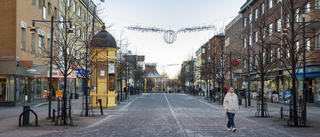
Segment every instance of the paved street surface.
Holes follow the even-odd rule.
[[[104,116],[100,116],[97,108],[95,117],[79,117],[80,109],[74,111],[74,122],[75,126],[54,126],[54,123],[45,120],[47,106],[43,106],[35,108],[42,117],[40,117],[40,127],[18,127],[18,117],[11,117],[2,110],[0,112],[2,114],[7,114],[7,116],[0,116],[0,136],[127,136],[172,136],[177,137],[188,136],[192,137],[213,136],[221,137],[222,136],[279,136],[283,137],[290,136],[294,136],[298,137],[305,136],[319,136],[320,124],[319,116],[320,108],[312,106],[308,107],[308,127],[288,127],[286,124],[286,118],[281,119],[279,113],[280,107],[284,107],[284,104],[274,103],[268,103],[269,107],[270,117],[266,118],[262,118],[254,117],[255,109],[255,101],[252,101],[252,107],[246,108],[242,105],[235,117],[235,121],[237,128],[236,132],[226,131],[226,125],[227,119],[222,105],[217,102],[211,103],[206,102],[203,96],[194,96],[183,94],[150,94],[146,93],[140,96],[132,96],[129,101],[123,102],[115,109],[104,109]],[[18,109],[11,113],[22,113]],[[79,102],[74,106],[80,106],[80,100],[76,100]],[[11,123],[6,119],[12,119]]]

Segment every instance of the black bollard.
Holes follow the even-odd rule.
[[[98,99],[98,101],[100,105],[101,115],[103,115],[102,104],[102,100],[100,99]]]
[[[23,126],[28,126],[29,124],[30,111],[28,111],[24,113],[23,116]],[[30,106],[24,105],[23,108],[23,112],[30,109]]]
[[[281,107],[280,110],[280,115],[282,119],[283,117],[283,107]]]
[[[52,114],[53,112],[52,117],[53,115],[52,122],[56,121],[55,120],[55,109],[53,109]]]

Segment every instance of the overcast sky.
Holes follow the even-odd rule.
[[[168,74],[171,77],[177,74],[183,61],[190,60],[192,56],[194,56],[197,49],[220,31],[236,16],[237,16],[241,6],[245,3],[246,0],[106,0],[101,5],[103,12],[99,15],[107,25],[113,24],[114,26],[107,30],[117,39],[119,39],[121,31],[123,31],[125,37],[129,40],[130,44],[129,48],[134,53],[141,55],[145,55],[145,63],[157,63],[157,69],[160,73],[165,70]],[[124,27],[138,25],[142,27],[155,27],[167,30],[172,30],[176,32],[179,28],[209,25],[213,25],[216,26],[217,30],[211,30],[188,33],[177,33],[177,40],[172,44],[167,44],[163,39],[163,33],[140,32],[136,31],[128,30]],[[179,65],[162,67],[169,64],[177,64]],[[101,0],[93,0],[97,2]]]

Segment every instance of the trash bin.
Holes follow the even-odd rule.
[[[29,123],[30,111],[25,111],[27,112],[23,113],[23,126],[25,126],[29,125]],[[24,105],[23,108],[23,112],[26,110],[30,109],[30,106]]]

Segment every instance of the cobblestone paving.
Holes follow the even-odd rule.
[[[255,136],[259,137],[264,136],[279,136],[284,137],[289,136],[317,136],[317,132],[319,131],[313,130],[320,127],[302,128],[296,128],[285,126],[285,120],[271,117],[267,118],[258,118],[253,116],[255,111],[253,107],[249,108],[241,108],[238,114],[236,114],[235,121],[237,128],[236,132],[227,131],[225,126],[227,121],[224,110],[221,104],[215,103],[208,103],[198,97],[181,94],[145,94],[137,98],[128,105],[117,111],[109,111],[106,113],[107,117],[97,122],[100,122],[81,129],[50,133],[42,136],[127,136],[140,136],[144,137],[153,136],[171,136],[178,137],[187,136],[194,137],[215,136],[219,137],[224,136]]]

